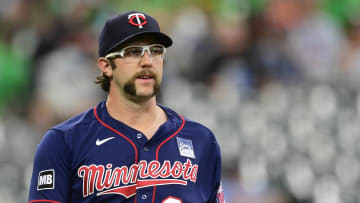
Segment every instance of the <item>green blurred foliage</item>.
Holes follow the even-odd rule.
[[[3,43],[0,42],[0,113],[3,111],[7,104],[11,103],[24,102],[22,101],[16,101],[23,98],[24,94],[26,94],[26,90],[29,84],[29,64],[27,59],[19,54],[15,51],[10,48]]]
[[[360,18],[360,1],[358,0],[323,0],[321,7],[323,7],[327,12],[335,17],[341,24],[345,24],[346,23],[354,18]]]

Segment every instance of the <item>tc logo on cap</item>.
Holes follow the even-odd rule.
[[[147,23],[145,15],[141,13],[131,13],[133,14],[129,14],[128,17],[129,21],[128,22],[133,25],[136,26],[140,27],[138,28],[143,28],[143,24],[144,25]],[[136,22],[133,21],[136,19]]]

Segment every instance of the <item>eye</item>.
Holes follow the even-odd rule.
[[[137,57],[141,56],[142,52],[142,47],[128,47],[130,48],[126,48],[124,51],[124,57]]]
[[[164,48],[160,46],[152,46],[150,49],[152,55],[160,55],[164,53]]]

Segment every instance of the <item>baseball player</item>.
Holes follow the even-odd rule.
[[[162,79],[163,65],[166,49],[172,45],[172,39],[161,32],[157,21],[152,17],[144,13],[135,11],[130,11],[113,16],[108,19],[99,37],[98,64],[101,74],[97,79],[97,83],[108,93],[107,99],[101,102],[91,109],[60,124],[48,130],[38,147],[35,156],[29,196],[29,203],[41,202],[46,203],[88,203],[92,202],[121,203],[150,203],[208,203],[224,202],[220,183],[221,175],[221,162],[219,146],[212,132],[202,125],[193,121],[186,119],[172,110],[156,103],[156,95],[159,90]]]

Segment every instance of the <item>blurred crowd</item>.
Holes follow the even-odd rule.
[[[159,19],[163,32],[168,33],[174,40],[173,46],[168,49],[165,64],[165,76],[159,102],[171,107],[187,117],[205,124],[214,131],[222,149],[223,161],[223,185],[227,203],[360,203],[360,149],[357,145],[360,141],[360,41],[360,0],[181,0],[177,1],[155,0],[148,1],[130,0],[0,0],[0,196],[3,202],[14,203],[26,201],[34,154],[38,143],[48,128],[94,106],[107,96],[94,82],[99,72],[96,66],[97,54],[97,38],[106,18],[116,13],[130,9],[146,12]]]

